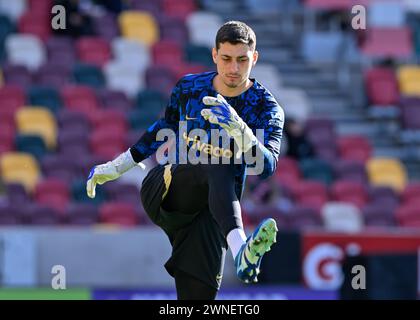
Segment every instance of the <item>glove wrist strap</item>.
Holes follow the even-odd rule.
[[[135,166],[137,165],[132,156],[130,150],[127,150],[127,151],[121,154],[111,162],[114,166],[116,170],[120,175],[131,169]]]

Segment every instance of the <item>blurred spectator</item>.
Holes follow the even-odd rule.
[[[314,148],[310,142],[307,138],[304,130],[304,126],[299,122],[293,119],[287,119],[285,125],[284,132],[287,143],[287,148],[286,155],[294,158],[298,160],[314,156]]]

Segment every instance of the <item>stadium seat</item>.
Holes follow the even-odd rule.
[[[82,152],[89,152],[89,145],[88,141],[85,137],[89,136],[90,130],[84,129],[86,128],[80,129],[76,129],[69,127],[65,127],[59,131],[58,138],[58,148],[60,154],[70,154],[70,152],[68,151],[79,150]]]
[[[16,134],[15,139],[14,146],[15,144],[16,151],[21,152],[28,153],[34,156],[39,161],[44,157],[47,152],[47,148],[45,143],[43,139],[40,135],[32,134]]]
[[[23,214],[21,208],[14,204],[9,204],[5,203],[7,204],[0,204],[0,226],[2,226],[19,225],[23,223],[23,219],[22,218]]]
[[[361,209],[365,206],[368,201],[368,196],[366,186],[358,182],[353,181],[339,180],[334,182],[331,186],[331,196],[333,201],[351,203]]]
[[[40,107],[27,107],[19,109],[16,113],[16,124],[17,132],[23,134],[34,134],[38,135],[42,137],[44,141],[46,146],[51,150],[55,148],[56,146],[57,130],[57,126],[54,115],[46,108]]]
[[[282,156],[284,157],[280,157],[277,165],[277,169],[275,173],[275,178],[278,182],[280,184],[285,186],[294,185],[300,180],[301,174],[299,166],[296,160],[290,157],[286,157]]]
[[[315,9],[334,10],[346,10],[351,8],[353,4],[353,0],[305,0],[304,2],[307,7]]]
[[[177,81],[176,75],[169,68],[161,66],[150,66],[146,71],[145,77],[147,88],[153,89],[157,90],[166,96],[168,96],[173,88]]]
[[[90,226],[98,222],[98,209],[96,205],[85,203],[71,203],[68,208],[66,213],[67,221],[70,225],[86,226]]]
[[[337,142],[340,158],[351,161],[356,161],[361,163],[365,163],[371,156],[372,152],[372,148],[369,142],[366,137],[357,135],[349,135],[347,136],[343,136],[339,137]]]
[[[115,38],[119,35],[119,30],[116,16],[113,14],[107,13],[102,15],[96,16],[93,17],[93,29],[96,35],[105,40],[110,41]]]
[[[362,215],[364,220],[364,224],[369,227],[392,227],[396,225],[394,214],[395,207],[391,207],[386,203],[374,202],[376,203],[371,203],[366,205],[362,210]]]
[[[278,88],[283,86],[283,82],[279,73],[277,69],[273,64],[265,63],[257,63],[251,71],[251,77],[257,79],[263,79],[264,84],[270,91],[270,88]],[[207,52],[206,52],[211,63],[210,66],[212,66],[213,62],[211,57],[211,53],[207,48]],[[204,56],[204,51],[203,54]]]
[[[25,212],[24,221],[26,224],[33,225],[39,225],[52,226],[60,224],[63,222],[64,218],[62,214],[53,208],[35,204],[31,204]]]
[[[25,0],[20,0],[9,2],[11,1],[4,0],[0,0],[0,12],[5,15],[11,20],[13,21],[17,21],[24,13],[27,9],[27,1]]]
[[[66,155],[55,154],[45,156],[41,162],[42,171],[45,178],[54,178],[66,182],[69,186],[74,180],[82,177],[82,173],[78,164],[75,160]],[[87,173],[83,175],[84,178]]]
[[[70,194],[68,185],[63,181],[56,178],[52,178],[46,179],[40,181],[36,186],[34,194],[34,201],[40,205],[52,208],[59,212],[64,213],[69,203],[70,199]]]
[[[211,50],[207,47],[203,46],[199,46],[188,43],[184,46],[185,57],[189,62],[193,62],[198,63],[204,65],[208,67],[213,67],[214,63],[211,54]],[[255,68],[261,64],[257,64],[254,68],[253,71],[255,75]],[[265,67],[264,66],[259,69],[260,70]]]
[[[118,18],[121,34],[126,38],[133,39],[141,42],[149,46],[153,45],[159,38],[159,27],[154,17],[147,12],[143,11],[130,11],[128,10],[121,13]]]
[[[152,44],[151,51],[154,65],[159,65],[165,66],[169,68],[175,67],[183,63],[183,52],[181,46],[176,42],[168,40],[162,40]]]
[[[300,161],[299,163],[300,169],[304,178],[308,180],[315,180],[320,181],[328,185],[333,181],[333,174],[332,167],[325,161],[321,159],[314,158],[313,160],[308,158]]]
[[[1,174],[2,180],[7,183],[19,183],[25,186],[26,192],[32,192],[40,177],[40,173],[37,161],[32,155],[25,153],[11,152],[7,152],[0,155]]]
[[[328,193],[326,186],[323,182],[306,180],[300,182],[293,187],[292,192],[295,202],[300,205],[315,209],[319,213],[324,204],[329,200]]]
[[[333,202],[328,202],[322,209],[321,214],[323,221],[325,229],[329,231],[340,232],[358,232],[362,230],[363,226],[363,218],[361,213],[359,209],[354,205],[349,203]]]
[[[136,11],[140,11],[147,12],[151,15],[155,17],[159,17],[162,13],[162,1],[151,1],[137,0],[133,0],[131,3],[131,9]]]
[[[150,52],[149,47],[145,44],[136,40],[120,37],[113,39],[111,44],[114,60],[118,64],[128,64],[132,68],[139,72],[144,72],[146,68],[150,65],[151,61]]]
[[[368,16],[367,25],[374,27],[402,27],[405,23],[405,17],[406,15],[404,5],[399,1],[393,0],[395,1],[382,1],[370,2],[367,10]]]
[[[400,90],[403,95],[410,96],[415,96],[420,97],[420,67],[413,65],[405,65],[398,68],[398,79]]]
[[[292,208],[287,216],[287,228],[290,229],[301,230],[309,228],[317,228],[322,229],[322,220],[318,210],[304,205],[297,205]]]
[[[107,199],[113,201],[131,203],[134,205],[138,205],[140,198],[140,190],[134,185],[121,182],[111,182],[104,185],[104,189],[107,195]]]
[[[63,67],[67,67],[67,70],[71,66],[76,62],[76,53],[74,41],[72,38],[64,36],[52,36],[47,39],[46,44],[47,53],[48,59],[48,63],[52,65],[57,65]]]
[[[111,132],[119,132],[126,133],[128,128],[128,124],[127,123],[125,114],[123,112],[116,110],[109,110],[99,109],[95,114],[92,119],[92,127],[94,130],[101,129],[108,130]]]
[[[98,88],[103,87],[105,83],[104,77],[100,68],[94,65],[84,64],[76,64],[73,68],[73,76],[76,83],[80,85],[86,85],[91,87]]]
[[[88,117],[92,116],[92,115],[99,106],[96,96],[92,88],[87,86],[77,85],[67,85],[61,89],[61,96],[64,104],[66,108],[83,113]]]
[[[127,96],[124,92],[110,89],[106,88],[101,89],[103,90],[99,90],[98,95],[100,103],[103,107],[107,109],[118,110],[126,112],[132,109],[132,102]]]
[[[128,203],[120,202],[107,202],[102,205],[99,209],[99,216],[100,222],[110,224],[116,224],[122,226],[135,226],[139,221],[138,217],[135,212],[134,205]]]
[[[419,199],[420,193],[420,182],[416,182],[412,181],[414,182],[409,182],[404,189],[401,195],[401,201],[403,205],[413,202],[414,202]]]
[[[163,0],[162,5],[163,13],[167,16],[179,18],[185,21],[186,18],[193,12],[197,9],[196,4],[194,0]]]
[[[388,158],[383,158],[378,157],[374,158],[371,158],[366,164],[367,171],[370,183],[376,186],[388,186],[393,188],[400,193],[405,187],[407,183],[407,177],[406,170],[404,166],[398,159]]]
[[[187,16],[186,23],[189,33],[190,42],[195,45],[199,45],[204,46],[210,48],[214,47],[214,36],[217,32],[220,27],[223,23],[222,19],[214,13],[203,11],[196,11]]]
[[[15,31],[15,27],[13,23],[7,16],[2,14],[0,14],[0,43],[3,44],[5,39],[7,38],[7,36]]]
[[[0,101],[1,109],[4,110],[10,110],[14,112],[25,105],[26,99],[23,91],[21,87],[9,85],[6,85],[0,88]]]
[[[413,53],[413,48],[412,33],[410,29],[406,27],[398,28],[372,28],[374,27],[366,29],[366,37],[363,44],[361,46],[361,51],[367,56],[373,58],[392,58],[399,59],[410,58]]]
[[[311,114],[313,110],[312,105],[308,96],[306,92],[299,88],[289,88],[287,87],[275,88],[274,87],[269,89],[278,102],[283,108],[285,113],[289,117],[301,122],[306,122]]]
[[[16,64],[26,66],[29,70],[33,71],[38,69],[42,65],[45,63],[47,57],[46,56],[45,48],[43,44],[40,39],[33,35],[27,34],[11,34],[6,38],[5,42],[5,46],[8,59],[9,63]]]
[[[113,159],[128,148],[126,144],[125,136],[125,132],[121,131],[110,131],[106,128],[100,128],[93,131],[89,139],[92,152],[96,155],[108,159]]]
[[[135,103],[136,108],[141,109],[152,109],[161,111],[166,105],[167,102],[166,99],[162,93],[154,89],[146,89],[139,92],[136,98],[136,105]]]
[[[366,170],[364,164],[358,161],[342,159],[337,159],[333,164],[334,175],[336,180],[342,180],[353,181],[365,184],[368,182]]]
[[[160,31],[160,40],[170,40],[175,41],[181,45],[186,45],[189,41],[189,33],[184,21],[178,18],[169,16],[163,16],[159,19]]]
[[[416,130],[420,129],[420,117],[419,119],[420,111],[420,100],[418,97],[414,98],[413,96],[408,98],[402,98],[400,104],[401,114],[400,119],[401,117],[401,125],[403,129]]]
[[[396,105],[399,101],[399,92],[398,85],[396,77],[394,70],[387,68],[372,68],[366,72],[365,76],[365,80],[367,92],[370,104],[374,105],[383,106]]]
[[[35,36],[44,41],[50,36],[51,32],[51,19],[49,13],[52,11],[41,12],[43,13],[30,11],[25,13],[19,18],[18,27],[19,33],[26,34],[30,34]]]
[[[32,12],[36,14],[43,14],[51,12],[52,7],[54,3],[54,1],[52,0],[27,0],[27,3],[28,11]]]
[[[6,200],[8,204],[15,205],[20,205],[28,203],[32,201],[31,197],[30,196],[23,185],[19,183],[15,183],[11,182],[13,183],[8,183],[5,185],[6,193]]]
[[[52,113],[56,115],[58,111],[62,106],[62,102],[60,97],[58,91],[51,87],[43,86],[31,86],[27,92],[28,100],[30,105],[41,106],[48,108]]]
[[[404,204],[398,208],[395,214],[399,226],[405,227],[420,228],[420,204],[418,200],[417,201]]]
[[[29,87],[32,83],[32,76],[28,69],[24,66],[20,65],[13,65],[7,64],[3,66],[3,74],[4,82],[9,85],[15,85],[20,87],[23,88]]]
[[[14,145],[15,131],[13,126],[0,123],[0,155],[5,152],[8,152],[14,150]]]
[[[386,205],[384,206],[395,207],[400,204],[398,203],[400,202],[399,195],[393,188],[386,186],[370,186],[368,191],[369,197],[369,202],[370,204],[375,203],[381,203]]]
[[[77,111],[62,108],[57,115],[57,120],[61,131],[62,130],[74,131],[89,132],[90,130],[90,123],[88,118],[84,114]]]
[[[70,82],[70,72],[69,65],[73,65],[73,62],[66,65],[56,64],[49,63],[41,66],[35,74],[35,80],[34,82],[38,85],[51,87],[57,90],[59,90]]]
[[[139,71],[129,65],[131,64],[122,63],[118,60],[114,61],[111,61],[105,66],[104,71],[107,87],[114,90],[118,90],[123,92],[129,97],[134,97],[138,92],[138,91],[143,89],[145,85],[145,80],[143,74]]]
[[[332,64],[340,59],[341,49],[344,44],[344,38],[342,32],[336,32],[330,31],[326,32],[316,31],[308,31],[303,34],[302,41],[302,54],[306,61],[310,63],[325,64]]]
[[[92,64],[101,67],[105,65],[109,61],[111,57],[111,50],[108,42],[104,39],[97,37],[80,37],[76,42],[76,47],[77,55],[81,61],[87,64]]]

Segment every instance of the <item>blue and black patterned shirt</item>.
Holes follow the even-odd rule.
[[[213,86],[213,80],[217,73],[212,71],[206,73],[186,75],[176,84],[173,90],[163,118],[155,122],[131,148],[136,161],[142,161],[155,153],[164,142],[156,139],[157,134],[160,129],[172,129],[177,135],[177,142],[179,138],[179,121],[187,121],[187,133],[196,128],[204,129],[208,132],[212,129],[220,129],[220,127],[205,120],[200,113],[203,108],[210,108],[201,102],[204,96],[218,96]],[[262,85],[252,78],[253,83],[252,87],[236,97],[224,97],[227,101],[254,132],[258,129],[264,129],[264,141],[260,141],[257,147],[264,157],[264,169],[259,177],[264,178],[271,176],[275,171],[279,155],[284,121],[284,112],[270,92]],[[246,172],[246,163],[235,164],[235,190],[239,200],[242,195]]]

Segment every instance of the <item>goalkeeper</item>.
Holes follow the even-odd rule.
[[[172,254],[165,266],[170,275],[174,276],[178,299],[215,299],[222,279],[225,256],[228,247],[232,253],[238,278],[245,283],[256,282],[262,258],[276,240],[277,225],[273,219],[264,219],[247,239],[243,227],[240,204],[246,175],[247,165],[241,156],[241,162],[233,161],[238,155],[231,151],[234,146],[242,155],[248,152],[259,152],[263,157],[262,179],[274,174],[279,154],[284,120],[283,111],[268,90],[254,79],[249,78],[251,70],[258,60],[255,32],[243,22],[231,21],[226,23],[218,30],[212,56],[218,71],[184,76],[174,87],[163,118],[155,122],[135,145],[112,161],[94,167],[90,172],[87,183],[87,194],[94,198],[96,185],[115,179],[153,154],[165,143],[156,138],[160,129],[171,129],[176,134],[177,156],[175,163],[159,164],[149,172],[142,183],[141,194],[143,205],[151,220],[163,229],[168,236],[172,246]],[[203,129],[209,134],[211,129],[223,129],[232,140],[228,149],[218,148],[180,133],[180,121],[185,121],[188,133],[194,129]],[[184,139],[189,149],[204,150],[213,156],[222,156],[229,159],[228,163],[208,164],[180,163],[179,139]],[[264,129],[264,137],[259,142],[254,133],[258,129]]]

